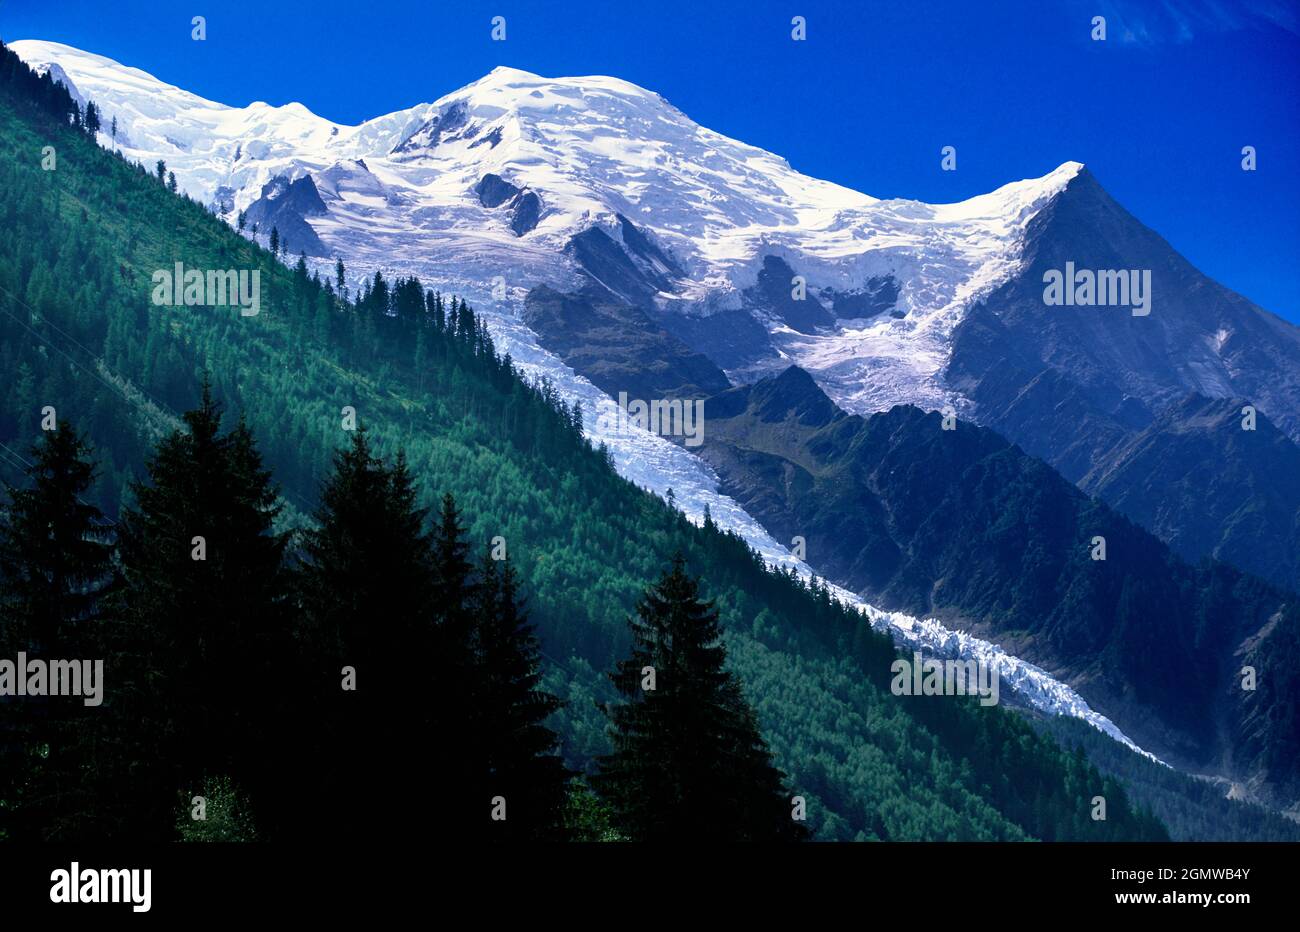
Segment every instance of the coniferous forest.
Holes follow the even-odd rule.
[[[0,655],[103,659],[103,704],[56,699],[0,700],[0,840],[373,840],[425,835],[472,840],[1151,840],[1168,838],[1166,827],[1121,784],[1011,711],[966,698],[932,702],[890,694],[891,641],[819,584],[768,568],[738,535],[688,521],[667,502],[621,478],[582,434],[583,413],[544,382],[529,383],[464,300],[376,273],[359,289],[283,253],[278,229],[247,238],[169,185],[165,166],[136,166],[99,147],[85,129],[100,117],[0,48],[0,380],[0,472],[8,487],[0,523]],[[263,287],[261,313],[243,317],[235,307],[160,307],[149,301],[153,269],[186,267],[258,269]],[[1091,817],[1096,796],[1107,800],[1107,819]]]

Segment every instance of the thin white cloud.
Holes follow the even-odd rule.
[[[1199,35],[1254,29],[1281,29],[1300,37],[1300,7],[1291,0],[1155,0],[1075,0],[1080,10],[1088,9],[1106,18],[1108,38],[1128,44],[1148,46],[1161,44],[1190,42]]]

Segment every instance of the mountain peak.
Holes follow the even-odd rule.
[[[412,269],[487,306],[515,303],[539,284],[567,292],[587,277],[572,243],[600,231],[644,273],[646,311],[673,310],[684,331],[707,333],[727,328],[716,311],[745,317],[744,344],[759,355],[739,362],[759,374],[780,359],[804,365],[841,408],[861,415],[907,401],[932,410],[952,400],[940,376],[954,329],[972,304],[1007,280],[1018,268],[1028,223],[1085,171],[1079,162],[1065,162],[1050,172],[950,205],[880,198],[798,172],[782,157],[699,125],[657,93],[621,79],[602,75],[547,77],[505,64],[433,101],[351,125],[334,123],[295,104],[234,107],[212,102],[113,61],[55,43],[26,42],[14,48],[30,64],[60,65],[86,99],[94,99],[119,131],[114,143],[126,158],[150,165],[163,158],[185,192],[234,216],[250,207],[273,178],[312,176],[327,211],[312,217],[325,251],[347,255],[355,267]],[[487,182],[528,202],[524,214],[493,197],[481,198]],[[484,287],[508,268],[508,301]],[[785,294],[777,310],[757,300]]]
[[[563,76],[549,77],[510,66],[498,65],[482,77],[463,87],[445,94],[434,103],[435,108],[454,101],[469,99],[475,104],[503,107],[508,110],[550,111],[562,102],[581,103],[583,95],[622,97],[632,101],[651,101],[660,106],[671,108],[661,96],[629,81],[606,75]]]
[[[535,73],[509,66],[503,65],[498,65],[491,69],[487,76],[510,79],[517,78],[537,80],[543,80],[540,76]]]
[[[764,421],[780,421],[792,416],[802,425],[816,427],[821,427],[843,414],[804,368],[792,365],[776,376],[763,379],[753,385],[749,395],[749,407]]]

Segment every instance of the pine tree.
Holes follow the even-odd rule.
[[[62,424],[42,436],[27,472],[30,489],[8,489],[9,507],[0,527],[0,645],[43,661],[103,658],[105,603],[113,582],[111,527],[97,507],[85,503],[97,475],[84,440],[68,425]],[[92,744],[105,709],[87,706],[76,697],[0,699],[0,840],[49,840],[78,838],[93,830]]]
[[[64,422],[57,429],[44,432],[33,452],[34,461],[26,470],[33,486],[27,490],[8,488],[10,503],[5,520],[0,525],[0,577],[5,581],[0,603],[5,644],[22,643],[43,650],[78,640],[83,626],[98,621],[106,586],[112,574],[111,526],[96,507],[82,501],[95,482],[96,471],[84,440]]]
[[[455,746],[438,742],[428,697],[434,678],[425,664],[447,660],[435,653],[435,581],[431,544],[403,456],[390,466],[372,453],[365,429],[355,432],[349,447],[336,453],[332,473],[323,488],[315,528],[305,533],[299,578],[310,665],[306,681],[316,684],[307,694],[311,706],[302,715],[319,719],[326,730],[315,735],[313,772],[320,777],[318,804],[304,809],[336,816],[319,824],[316,830],[374,837],[411,829],[409,798],[392,792],[392,784],[427,787],[429,757],[460,752]],[[343,668],[351,668],[354,681],[348,685]],[[291,796],[301,795],[302,786],[287,789]],[[311,833],[311,826],[301,826],[296,833]]]
[[[267,755],[276,745],[266,730],[268,699],[281,692],[276,671],[285,636],[283,556],[288,537],[272,530],[281,505],[244,421],[223,437],[220,433],[221,413],[205,381],[200,407],[184,414],[185,427],[162,440],[148,465],[148,481],[133,484],[136,507],[123,509],[119,543],[126,586],[123,593],[123,643],[135,724],[133,740],[140,759],[150,763],[137,781],[147,815],[140,830],[171,834],[174,824],[174,794],[198,787],[206,777],[230,775],[255,798],[272,767]]]
[[[755,715],[742,696],[738,681],[726,670],[718,614],[712,603],[700,600],[698,581],[688,575],[680,553],[656,584],[646,592],[631,623],[634,644],[631,657],[620,662],[610,679],[626,701],[610,710],[613,753],[600,759],[594,788],[613,809],[615,825],[632,840],[672,840],[749,841],[801,839],[807,833],[792,817],[792,808],[767,747],[758,730]]]
[[[88,135],[93,139],[101,128],[101,118],[99,109],[93,101],[89,101],[86,106],[85,115],[85,128]]]
[[[540,649],[519,594],[516,573],[507,559],[500,564],[489,555],[483,560],[477,595],[474,641],[476,659],[475,725],[485,767],[482,799],[502,798],[506,803],[506,820],[492,823],[492,830],[481,834],[492,840],[557,840],[563,837],[569,773],[556,753],[557,735],[543,724],[561,705],[560,700],[540,689]]]
[[[430,705],[435,711],[434,732],[442,746],[452,749],[450,758],[438,775],[438,788],[442,798],[465,798],[466,804],[444,814],[441,824],[443,835],[465,839],[482,837],[490,823],[491,799],[483,786],[485,752],[482,732],[476,726],[473,709],[481,691],[476,681],[473,640],[475,608],[481,602],[469,556],[469,547],[453,496],[445,493],[432,534],[436,631],[434,655],[439,660],[432,680]]]

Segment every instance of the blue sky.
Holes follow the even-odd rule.
[[[1290,0],[941,0],[811,2],[806,0],[526,2],[522,0],[312,3],[183,0],[0,0],[0,37],[57,40],[120,60],[208,98],[232,104],[299,101],[329,119],[350,123],[442,96],[502,63],[546,75],[611,74],[655,90],[704,126],[781,154],[798,170],[880,196],[955,201],[1017,179],[1044,174],[1066,160],[1085,161],[1110,193],[1205,272],[1279,315],[1300,323],[1300,7]],[[207,42],[190,41],[190,18],[198,12],[207,17]],[[1258,150],[1258,171],[1242,172],[1240,150],[1247,144]],[[958,171],[940,171],[940,148],[957,147]],[[507,41],[490,40],[490,19],[506,16]],[[807,18],[807,42],[790,40],[794,15]],[[1090,39],[1091,19],[1106,16],[1107,41]]]

